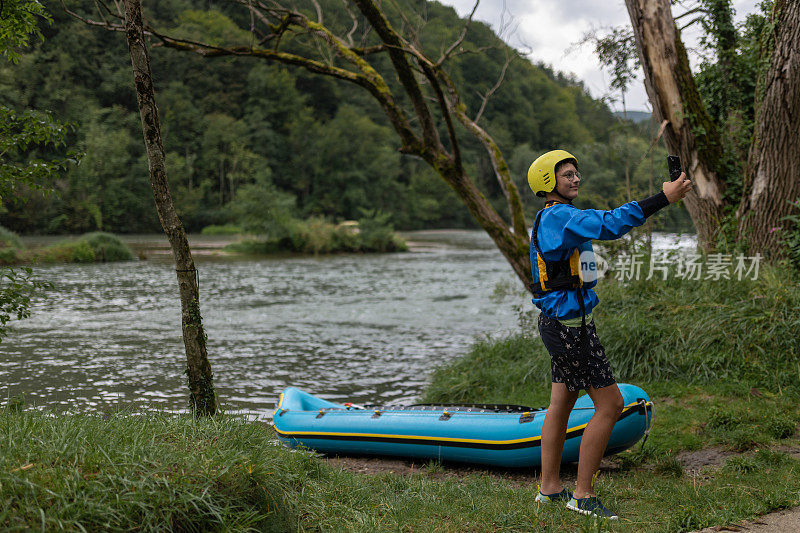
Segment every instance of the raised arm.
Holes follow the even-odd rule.
[[[548,216],[547,223],[539,226],[539,242],[542,252],[571,249],[589,240],[614,240],[624,235],[634,227],[642,225],[648,217],[664,207],[683,198],[692,187],[691,183],[682,172],[680,177],[674,181],[663,183],[662,192],[642,200],[629,202],[615,209],[606,211],[591,209],[581,210],[573,207],[559,206],[552,207],[550,212],[545,211],[542,216]]]

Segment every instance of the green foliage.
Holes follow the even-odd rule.
[[[695,281],[671,277],[665,281],[655,279],[634,281],[627,284],[608,282],[601,285],[598,292],[603,303],[594,315],[608,353],[614,354],[616,371],[621,379],[659,379],[704,382],[722,379],[729,379],[772,389],[800,384],[796,358],[786,354],[800,354],[800,339],[793,333],[800,324],[796,310],[800,304],[800,290],[790,271],[783,267],[762,268],[757,280],[745,279],[741,280]]]
[[[77,161],[72,154],[65,157],[40,157],[36,150],[49,147],[64,148],[69,127],[54,120],[49,112],[27,110],[20,113],[8,107],[0,105],[0,201],[7,203],[7,196],[22,186],[26,186],[41,189],[51,187],[51,181],[58,173]]]
[[[184,531],[238,530],[286,531],[297,518],[297,501],[290,498],[305,482],[326,474],[307,454],[293,453],[275,445],[267,427],[228,417],[216,417],[212,420],[154,414],[136,416],[132,414],[86,415],[51,417],[35,412],[12,413],[0,410],[0,426],[7,437],[0,445],[0,529],[50,529],[124,531],[162,531],[167,524],[170,529]]]
[[[800,386],[800,338],[795,334],[799,327],[800,288],[788,268],[763,268],[757,280],[692,281],[675,278],[632,281],[625,284],[606,279],[597,289],[602,304],[593,312],[598,331],[618,380],[622,382],[658,382],[704,384],[726,382],[773,391],[788,390]],[[467,356],[435,371],[425,397],[426,401],[492,402],[511,401],[521,403],[544,401],[549,393],[549,357],[538,337],[531,336],[530,329],[504,339],[479,341]],[[714,424],[726,430],[738,423],[738,411],[719,417]],[[781,434],[785,424],[759,431],[761,436]],[[742,433],[735,437],[743,443],[752,436]]]
[[[594,32],[590,32],[585,35],[579,44],[590,42],[594,45],[594,52],[603,67],[610,71],[611,77],[610,88],[621,92],[624,106],[624,94],[632,80],[636,78],[636,72],[640,67],[640,63],[632,28],[625,26],[613,28],[607,35],[601,36]]]
[[[0,269],[0,343],[8,334],[8,322],[13,319],[21,320],[30,316],[30,301],[33,296],[42,290],[51,287],[50,283],[36,278],[30,268],[24,267],[19,269],[3,266]]]
[[[385,215],[362,219],[363,226],[350,220],[338,225],[330,223],[319,217],[312,217],[306,220],[290,219],[285,228],[285,233],[278,237],[255,239],[248,239],[225,246],[227,251],[249,254],[268,254],[280,252],[292,252],[314,254],[322,254],[348,252],[394,252],[408,250],[405,242],[393,232]]]
[[[25,247],[21,240],[17,234],[1,226],[0,227],[0,249],[21,249]]]
[[[714,406],[706,412],[707,420],[703,429],[703,435],[709,444],[721,443],[736,451],[746,451],[774,440],[784,439],[794,435],[797,423],[797,414],[784,412],[777,407],[764,407],[753,410],[753,406],[741,403]]]
[[[267,425],[221,414],[212,419],[154,413],[62,414],[25,410],[15,398],[0,409],[0,430],[6,438],[0,440],[0,529],[139,531],[289,531],[317,530],[366,532],[407,530],[416,531],[607,531],[608,524],[585,519],[558,506],[531,505],[537,489],[534,474],[475,468],[465,469],[433,462],[415,464],[410,472],[371,475],[349,472],[302,450],[290,450],[278,444]],[[624,518],[614,524],[613,531],[640,531],[643,523],[654,533],[729,524],[775,509],[796,506],[800,462],[780,451],[760,450],[750,455],[730,457],[721,468],[709,468],[700,473],[684,473],[674,453],[651,457],[654,465],[601,472],[596,485],[604,502]],[[657,424],[650,441],[669,430]],[[564,466],[562,473],[574,476],[574,468]]]
[[[39,26],[40,22],[52,23],[52,19],[38,0],[4,0],[0,7],[0,19],[2,23],[0,27],[0,53],[13,63],[17,63],[21,56],[21,50],[27,47],[32,38],[43,40],[43,36]]]
[[[112,234],[101,232],[94,232],[82,236],[81,241],[85,241],[91,248],[96,259],[103,262],[126,261],[136,258],[130,248],[118,237]]]
[[[41,263],[54,263],[58,262],[71,263],[83,263],[121,261],[133,260],[135,256],[130,248],[120,239],[111,233],[95,232],[84,235],[78,239],[65,240],[46,247],[21,250],[13,249],[5,253],[0,252],[0,264]]]
[[[703,15],[699,19],[704,31],[701,37],[700,47],[706,57],[701,63],[695,79],[704,104],[722,138],[723,152],[718,171],[726,183],[725,199],[733,205],[738,205],[742,195],[744,167],[753,136],[757,102],[763,100],[756,95],[770,58],[772,33],[771,22],[772,1],[762,1],[758,6],[758,12],[749,15],[743,24],[736,26],[733,20],[733,10],[730,0],[702,0]]]
[[[383,113],[367,93],[358,88],[300,70],[250,59],[220,58],[212,60],[155,47],[151,59],[163,125],[167,170],[176,207],[188,231],[198,231],[209,225],[240,224],[245,231],[278,239],[288,236],[285,213],[295,220],[315,216],[334,222],[359,219],[363,209],[389,214],[396,228],[475,227],[475,222],[451,188],[421,160],[398,153],[399,141]],[[160,229],[152,205],[137,109],[124,40],[120,34],[93,29],[65,14],[59,5],[53,4],[54,23],[44,44],[26,49],[13,69],[1,67],[0,102],[21,102],[52,110],[55,116],[80,126],[69,138],[85,155],[82,165],[70,168],[58,181],[58,195],[48,195],[26,188],[14,190],[16,200],[2,216],[2,224],[17,232],[76,233],[98,230],[118,232],[148,232]],[[504,83],[488,102],[480,123],[496,138],[507,155],[523,144],[529,147],[528,157],[556,145],[591,148],[600,155],[614,152],[604,148],[613,117],[605,105],[592,99],[579,81],[517,57],[509,66]],[[249,15],[234,4],[220,4],[202,12],[193,5],[172,1],[148,6],[148,19],[156,26],[188,39],[247,46],[251,43]],[[507,53],[514,53],[483,23],[473,22],[462,46],[470,52],[453,57],[447,65],[472,114],[481,106],[480,95],[495,85]],[[402,23],[398,7],[417,25],[422,45],[433,58],[460,34],[463,26],[454,9],[437,3],[411,4],[383,6],[392,22]],[[465,166],[486,196],[504,212],[503,196],[483,147],[457,125]],[[346,35],[353,22],[344,3],[324,3],[325,23]],[[281,50],[317,55],[321,48],[308,36],[295,35],[281,41]],[[400,88],[386,61],[373,57],[393,90]],[[617,163],[609,161],[608,179],[618,184],[622,175]],[[271,216],[259,217],[257,197]],[[313,4],[301,1],[300,7],[314,13]],[[514,173],[524,186],[524,169]]]
[[[201,232],[202,235],[237,235],[242,233],[242,227],[234,224],[226,224],[224,225],[212,225],[204,227]]]
[[[84,240],[66,242],[59,248],[53,251],[55,257],[57,257],[61,254],[66,254],[62,256],[66,262],[77,263],[94,263],[97,257],[93,248]]]
[[[265,169],[264,173],[256,176],[256,182],[240,188],[232,207],[240,226],[245,233],[264,236],[272,240],[279,240],[290,235],[295,220],[293,216],[295,198],[290,194],[278,190],[272,183],[269,170]]]
[[[800,273],[800,198],[791,203],[797,211],[793,214],[788,215],[782,219],[785,227],[776,227],[771,230],[780,232],[779,237],[785,249],[788,261],[792,269],[796,272]]]
[[[360,243],[360,248],[365,251],[384,252],[393,252],[407,249],[404,243],[394,232],[393,227],[390,221],[392,217],[387,213],[378,213],[377,211],[372,214],[359,219],[357,236]]]

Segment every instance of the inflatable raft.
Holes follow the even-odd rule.
[[[540,466],[540,436],[546,410],[512,405],[431,405],[423,404],[401,407],[367,408],[330,402],[294,388],[288,388],[280,395],[273,419],[274,427],[280,439],[292,447],[303,446],[324,453],[386,455],[484,464],[506,467]],[[652,402],[641,388],[628,384],[618,384],[626,405],[612,432],[606,451],[607,456],[629,448],[647,434],[652,424]],[[589,395],[583,395],[577,401],[569,419],[562,462],[577,462],[581,436],[595,409]]]

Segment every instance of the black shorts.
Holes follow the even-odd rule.
[[[612,385],[616,382],[605,354],[604,349],[597,335],[595,325],[593,321],[586,324],[587,336],[589,343],[589,351],[582,350],[581,337],[581,327],[569,327],[540,313],[538,326],[541,338],[551,357],[551,370],[552,382],[565,384],[568,390],[576,391],[593,387],[598,389]]]

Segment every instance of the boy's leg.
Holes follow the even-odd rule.
[[[580,449],[576,489],[574,493],[574,498],[582,498],[595,495],[592,483],[593,477],[598,468],[605,451],[611,432],[623,409],[623,399],[617,385],[612,385],[597,389],[591,386],[587,391],[593,401],[595,408],[595,413],[590,420],[583,434]],[[542,444],[544,448],[544,434]]]
[[[542,428],[541,441],[541,468],[542,472],[540,490],[544,494],[553,494],[561,491],[563,487],[560,481],[560,469],[561,459],[569,415],[578,396],[578,391],[569,391],[564,383],[552,383],[551,398]]]

